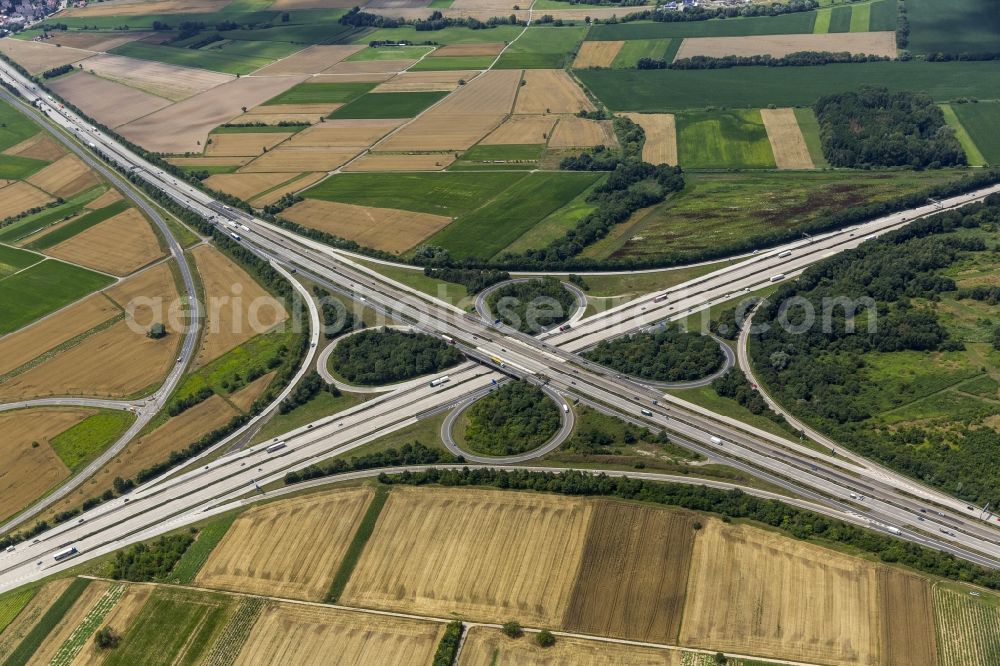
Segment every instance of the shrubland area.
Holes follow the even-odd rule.
[[[709,336],[684,331],[678,328],[668,326],[654,333],[639,333],[608,341],[603,341],[583,354],[585,358],[632,376],[654,381],[671,382],[691,381],[710,375],[721,367],[724,359],[718,343]]]
[[[383,328],[362,331],[339,341],[331,355],[330,364],[334,371],[351,383],[366,385],[380,385],[404,380],[444,370],[461,362],[464,358],[460,352],[440,338],[420,333]]]
[[[520,381],[513,381],[504,384],[473,404],[465,413],[458,427],[464,427],[460,441],[464,443],[470,451],[489,455],[500,456],[516,455],[539,447],[553,437],[560,427],[560,409],[539,387]]]
[[[555,278],[547,278],[515,282],[504,285],[490,292],[486,300],[489,311],[494,317],[503,323],[525,333],[537,334],[563,323],[575,313],[579,306],[575,294],[567,289]]]

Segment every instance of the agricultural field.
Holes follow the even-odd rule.
[[[744,37],[709,37],[684,39],[675,57],[679,59],[700,56],[713,57],[767,55],[777,58],[781,58],[793,53],[806,51],[821,52],[846,52],[895,58],[896,54],[895,32],[841,32],[840,33],[762,36]]]
[[[742,169],[771,168],[775,166],[774,157],[760,111],[732,111],[689,111],[676,114],[678,162],[686,168],[738,168]]]
[[[1000,51],[1000,17],[987,0],[953,0],[946,4],[928,0],[906,0],[907,16],[911,28],[908,48],[915,53],[925,54],[938,52],[953,53],[980,53]]]
[[[194,584],[205,587],[316,601],[322,601],[373,494],[372,489],[363,487],[280,501],[244,512],[232,525],[199,572]]]
[[[9,660],[17,657],[21,657],[21,663],[25,663],[34,650],[19,651],[20,646],[27,640],[31,640],[37,648],[45,634],[58,619],[49,614],[53,606],[65,596],[76,579],[62,578],[50,582],[38,588],[24,607],[0,633],[0,659]],[[67,600],[76,599],[71,593]]]
[[[538,625],[552,625],[558,622],[568,601],[578,569],[592,510],[590,505],[565,497],[473,490],[442,491],[406,488],[394,488],[341,598],[341,603],[445,616],[456,611],[471,618],[493,619],[515,615],[523,622]],[[467,554],[474,551],[478,554],[471,560]]]
[[[996,630],[1000,625],[1000,599],[977,592],[978,597],[971,596],[968,589],[952,589],[943,585],[936,585],[933,591],[935,614],[937,618],[937,641],[939,649],[939,663],[943,666],[988,666],[1000,660],[1000,633]]]
[[[519,666],[529,664],[571,664],[578,666],[695,666],[695,662],[682,661],[683,657],[692,655],[679,650],[662,650],[653,648],[560,637],[552,647],[544,648],[538,646],[531,635],[515,639],[508,638],[497,629],[481,626],[468,628],[466,638],[457,666]],[[727,664],[739,665],[731,660]]]
[[[446,92],[432,91],[430,92],[407,92],[369,93],[358,98],[334,111],[329,117],[333,119],[374,119],[411,118],[422,112],[428,107],[445,97]]]
[[[503,69],[560,69],[571,63],[579,46],[586,34],[586,27],[529,27],[521,37],[507,48],[501,56],[497,67]]]
[[[950,107],[980,155],[990,164],[1000,164],[1000,138],[995,129],[1000,119],[1000,103],[994,102],[981,102],[974,104],[952,104]]]

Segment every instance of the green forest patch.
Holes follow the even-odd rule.
[[[536,68],[553,69],[560,69],[568,65],[587,32],[586,27],[529,27],[520,38],[508,47],[501,56],[496,67],[502,69]]]
[[[135,416],[131,411],[115,410],[102,410],[52,438],[50,444],[64,464],[74,473],[86,466],[122,435],[135,420]]]
[[[1000,62],[952,62],[938,63],[913,60],[908,62],[878,62],[854,64],[832,64],[821,67],[742,67],[708,70],[576,70],[576,76],[599,98],[613,110],[655,112],[710,107],[742,107],[761,108],[773,104],[780,107],[812,105],[823,95],[857,89],[865,85],[885,87],[891,91],[918,90],[928,93],[936,101],[948,101],[960,98],[996,99],[1000,88]]]
[[[399,92],[367,93],[331,113],[329,117],[333,119],[370,119],[412,118],[448,94],[442,90],[431,92]]]
[[[474,212],[460,217],[454,222],[437,233],[428,240],[429,244],[444,247],[456,258],[463,259],[473,257],[487,259],[503,249],[540,221],[573,199],[592,184],[600,175],[592,173],[533,172]]]
[[[378,84],[373,82],[362,82],[324,83],[301,83],[265,102],[264,105],[291,104],[331,103],[348,103],[368,92]]]
[[[759,110],[732,110],[728,111],[690,111],[678,114],[676,118],[678,139],[678,160],[685,169],[710,168],[773,168],[775,164],[771,147]]]
[[[950,105],[955,115],[981,154],[989,164],[1000,164],[1000,133],[998,129],[1000,125],[1000,102],[980,102],[978,103],[954,104]]]
[[[444,215],[456,216],[473,210],[526,176],[522,173],[479,173],[438,172],[426,173],[396,174],[391,179],[376,173],[342,173],[326,180],[302,193],[303,197],[386,208],[393,208]]]
[[[478,453],[497,456],[514,455],[537,448],[554,436],[560,425],[560,408],[537,387],[520,381],[515,381],[504,384],[471,406],[457,425],[461,427],[464,421],[464,431],[461,435],[462,443],[470,450]]]
[[[9,333],[92,292],[112,284],[115,280],[108,276],[55,260],[47,259],[15,274],[0,280],[0,334]]]

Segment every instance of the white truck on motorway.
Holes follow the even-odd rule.
[[[429,386],[433,388],[440,386],[450,381],[450,376],[445,375],[441,377],[434,379],[429,382]]]
[[[894,526],[888,526],[887,529],[891,534],[896,535],[901,535],[901,530],[898,528]]]
[[[710,438],[710,442],[714,445],[720,446],[723,444],[723,440],[717,436],[711,436]]]
[[[78,549],[74,546],[72,546],[59,551],[53,555],[53,559],[57,562],[59,562],[69,558],[79,553]]]
[[[267,446],[265,450],[268,453],[273,453],[284,448],[285,448],[286,444],[284,442],[280,441]]]
[[[782,280],[786,277],[784,274],[780,273],[776,275],[775,275],[770,278],[770,282],[777,282]]]

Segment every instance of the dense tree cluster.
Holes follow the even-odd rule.
[[[517,381],[504,384],[474,404],[466,411],[467,425],[464,435],[465,442],[469,449],[479,453],[497,456],[514,455],[537,448],[554,436],[560,427],[560,409],[540,388],[522,381]]]
[[[106,650],[116,648],[120,642],[121,636],[108,626],[106,626],[96,632],[94,640],[97,647],[102,650]]]
[[[871,55],[846,52],[834,52],[802,51],[788,54],[782,57],[776,57],[768,54],[745,56],[730,55],[721,57],[701,56],[701,55],[675,60],[668,65],[665,61],[663,67],[682,70],[707,69],[723,69],[744,66],[757,66],[780,67],[811,66],[844,63],[861,63],[891,60],[886,56]],[[636,64],[639,69],[645,68]]]
[[[143,581],[164,581],[195,539],[188,532],[161,537],[149,544],[139,543],[117,553],[112,564],[111,577],[116,580]]]
[[[720,396],[732,399],[756,415],[763,415],[777,422],[784,422],[784,417],[770,409],[761,394],[751,384],[742,370],[732,369],[722,376],[714,380],[711,385],[714,391]]]
[[[64,65],[47,70],[42,73],[42,78],[47,79],[54,78],[70,72],[74,70],[74,64],[64,64]]]
[[[971,252],[987,248],[980,236],[955,231],[982,226],[991,230],[1000,220],[1000,198],[993,194],[985,204],[975,204],[919,221],[812,266],[795,282],[784,285],[757,312],[749,346],[759,379],[777,400],[796,415],[833,435],[859,452],[969,499],[982,502],[1000,499],[1000,469],[992,462],[1000,452],[1000,434],[988,428],[970,428],[959,420],[946,432],[914,427],[883,429],[869,420],[873,415],[873,392],[880,390],[870,382],[867,352],[946,351],[964,348],[962,342],[951,339],[932,308],[915,306],[912,299],[935,300],[946,291],[955,294],[955,282],[939,273]],[[846,297],[859,304],[852,334],[844,307],[828,305]],[[816,313],[816,324],[797,332],[794,327],[804,325],[810,309]],[[786,308],[783,304],[795,297],[798,303]],[[867,322],[877,315],[876,325],[870,329]]]
[[[289,485],[309,480],[352,471],[403,466],[462,462],[462,459],[436,448],[429,448],[418,441],[406,444],[399,448],[392,448],[377,452],[353,457],[348,460],[338,458],[326,464],[314,464],[300,471],[288,472],[284,478],[284,484]]]
[[[630,13],[621,18],[613,17],[600,22],[610,23],[653,20],[660,22],[692,22],[723,18],[774,16],[815,10],[820,4],[818,0],[791,0],[786,3],[758,3],[716,7],[687,7],[682,10],[667,10],[659,8]]]
[[[436,31],[451,27],[462,27],[475,30],[492,28],[501,25],[517,25],[522,24],[514,14],[504,17],[490,17],[486,22],[470,17],[446,17],[439,11],[434,11],[425,19],[407,19],[399,17],[389,17],[363,11],[359,7],[355,6],[338,19],[339,24],[362,28],[378,28],[389,29],[412,25],[415,30],[421,32]]]
[[[712,333],[727,340],[737,340],[746,318],[752,311],[755,305],[761,300],[755,296],[743,300],[735,307],[726,309],[719,313],[718,317],[710,321],[709,328]]]
[[[979,585],[992,589],[1000,589],[1000,570],[986,568],[958,558],[949,553],[928,548],[774,500],[761,498],[736,490],[727,491],[701,485],[664,483],[576,471],[553,473],[491,468],[479,469],[462,468],[451,470],[431,469],[423,472],[379,475],[379,482],[390,484],[417,485],[437,484],[453,487],[478,486],[557,493],[575,496],[606,496],[714,513],[722,516],[723,520],[748,519],[776,528],[799,539],[812,539],[843,544],[874,555],[884,562],[897,563],[929,574]]]
[[[577,300],[574,294],[566,289],[555,277],[542,278],[509,283],[500,287],[489,293],[486,302],[492,315],[505,324],[525,333],[536,334],[565,322],[577,310]]]
[[[346,309],[342,303],[333,298],[330,292],[318,286],[314,286],[312,292],[319,302],[320,315],[323,326],[322,331],[325,339],[330,340],[350,331],[358,330],[365,327],[364,322]]]
[[[439,642],[432,664],[432,666],[452,666],[456,658],[461,641],[461,637],[463,632],[463,626],[462,622],[458,620],[449,622]]]
[[[642,332],[611,340],[601,341],[597,346],[583,354],[585,358],[626,374],[649,380],[671,382],[695,380],[711,374],[721,367],[725,358],[717,342],[709,336],[685,331],[677,327],[666,327],[656,333]]]
[[[340,396],[340,390],[333,384],[328,385],[316,371],[310,371],[292,391],[279,405],[278,410],[279,414],[285,414],[310,401],[323,390],[327,390],[334,396]]]
[[[334,369],[349,382],[362,385],[378,385],[396,382],[440,371],[462,362],[463,355],[453,347],[439,338],[424,334],[384,328],[363,331],[339,342],[331,354],[331,363]]]
[[[424,269],[425,276],[465,286],[470,294],[474,294],[502,281],[508,280],[510,276],[508,272],[494,269],[471,269],[449,268],[437,268],[429,266]]]
[[[908,92],[891,93],[885,88],[864,87],[859,91],[827,95],[818,100],[814,108],[819,123],[824,155],[831,166],[851,168],[892,167],[934,168],[967,164],[965,154],[952,129],[946,125],[942,111],[927,94]]]

